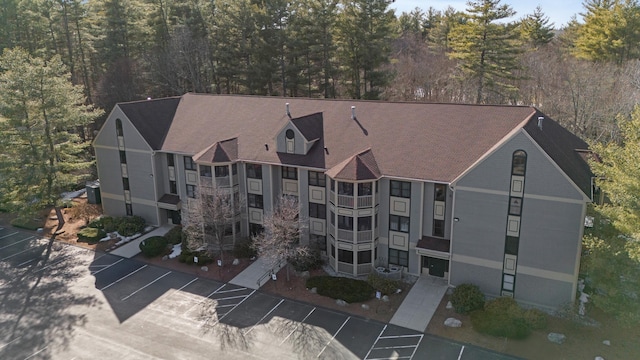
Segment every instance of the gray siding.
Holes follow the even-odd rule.
[[[531,276],[524,274],[518,274],[515,286],[515,298],[521,300],[525,303],[552,308],[567,304],[574,294],[573,284],[565,282]]]
[[[482,292],[491,296],[499,296],[501,288],[501,283],[502,273],[501,269],[496,269],[482,266],[452,261],[450,268],[450,284],[456,286],[467,283],[478,285]]]

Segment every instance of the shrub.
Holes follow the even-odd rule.
[[[253,246],[252,241],[248,239],[246,240],[239,241],[234,245],[233,256],[236,258],[251,258],[257,256],[257,252]]]
[[[105,230],[94,228],[90,228],[88,227],[81,230],[77,233],[78,241],[82,242],[86,242],[90,244],[94,244],[106,236]]]
[[[108,233],[116,231],[122,218],[116,218],[109,216],[102,216],[91,221],[87,226],[93,228],[102,229]]]
[[[541,330],[547,327],[547,315],[543,312],[537,309],[533,309],[523,310],[512,297],[502,297],[491,300],[485,304],[484,311],[477,311],[471,314],[472,326],[479,332],[495,336],[504,337],[515,339],[525,339],[531,332],[531,330]]]
[[[207,254],[203,252],[184,252],[179,255],[178,260],[183,263],[190,265],[196,264],[194,258],[197,257],[198,259],[197,265],[201,266],[211,264],[209,263],[215,262],[213,258]]]
[[[379,291],[383,294],[389,295],[395,293],[397,289],[401,287],[399,281],[391,279],[385,278],[374,273],[373,273],[368,276],[367,281],[374,289]]]
[[[11,220],[10,224],[15,227],[34,231],[38,229],[39,228],[43,227],[43,221],[39,220],[32,219],[26,218],[18,218]]]
[[[374,289],[366,281],[342,277],[322,276],[317,276],[307,279],[306,284],[306,288],[317,288],[317,293],[321,295],[330,297],[334,299],[341,299],[349,303],[361,302],[366,301],[372,298]]]
[[[132,216],[130,217],[121,218],[121,220],[117,227],[118,233],[123,236],[131,236],[137,233],[143,232],[145,225],[145,221],[142,217],[138,216]]]
[[[308,271],[318,269],[322,267],[323,262],[319,251],[313,250],[303,256],[299,256],[289,259],[289,263],[293,266],[295,270],[299,272],[304,271]]]
[[[169,244],[174,245],[181,243],[183,238],[183,230],[181,226],[175,226],[164,235],[167,240]]]
[[[480,290],[478,286],[470,284],[461,284],[454,289],[451,298],[452,305],[457,313],[463,314],[467,314],[483,308],[485,300],[484,295]]]
[[[168,243],[167,239],[162,236],[154,236],[144,240],[140,243],[139,247],[143,254],[147,257],[154,257],[162,254],[166,251]]]

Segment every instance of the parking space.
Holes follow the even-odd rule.
[[[411,330],[358,317],[271,295],[236,285],[222,283],[112,255],[98,253],[64,244],[56,244],[10,229],[0,229],[0,264],[6,276],[0,276],[0,295],[5,294],[5,301],[0,303],[0,358],[23,359],[61,359],[84,358],[92,354],[102,354],[103,358],[154,359],[209,359],[215,354],[230,359],[258,358],[302,359],[492,359],[509,357],[430,336]],[[86,341],[95,342],[93,349],[87,347]]]

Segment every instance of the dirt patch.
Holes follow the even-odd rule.
[[[484,335],[473,330],[469,316],[456,314],[454,310],[446,310],[446,304],[449,299],[447,294],[443,299],[426,330],[427,333],[461,342],[468,343],[496,351],[528,359],[593,359],[598,355],[608,360],[613,359],[640,359],[640,329],[636,328],[627,329],[617,326],[615,321],[594,309],[587,313],[602,325],[596,327],[580,324],[557,317],[550,317],[547,329],[542,331],[535,331],[525,340],[512,340]],[[546,340],[549,332],[555,332],[565,334],[567,339],[561,346]],[[450,328],[442,325],[447,317],[453,317],[461,320],[464,325],[460,328]],[[603,344],[604,340],[610,340],[611,346]]]

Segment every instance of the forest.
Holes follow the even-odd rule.
[[[0,49],[22,48],[32,57],[48,60],[58,56],[69,73],[72,84],[82,86],[87,104],[109,111],[116,102],[180,95],[186,92],[367,99],[403,101],[533,105],[585,139],[601,142],[620,137],[614,118],[619,115],[628,116],[637,100],[640,83],[640,7],[635,0],[586,0],[579,14],[564,28],[556,28],[540,7],[531,14],[516,14],[508,4],[499,0],[468,1],[466,11],[425,9],[417,8],[409,13],[395,14],[387,0],[3,0],[0,10]]]

